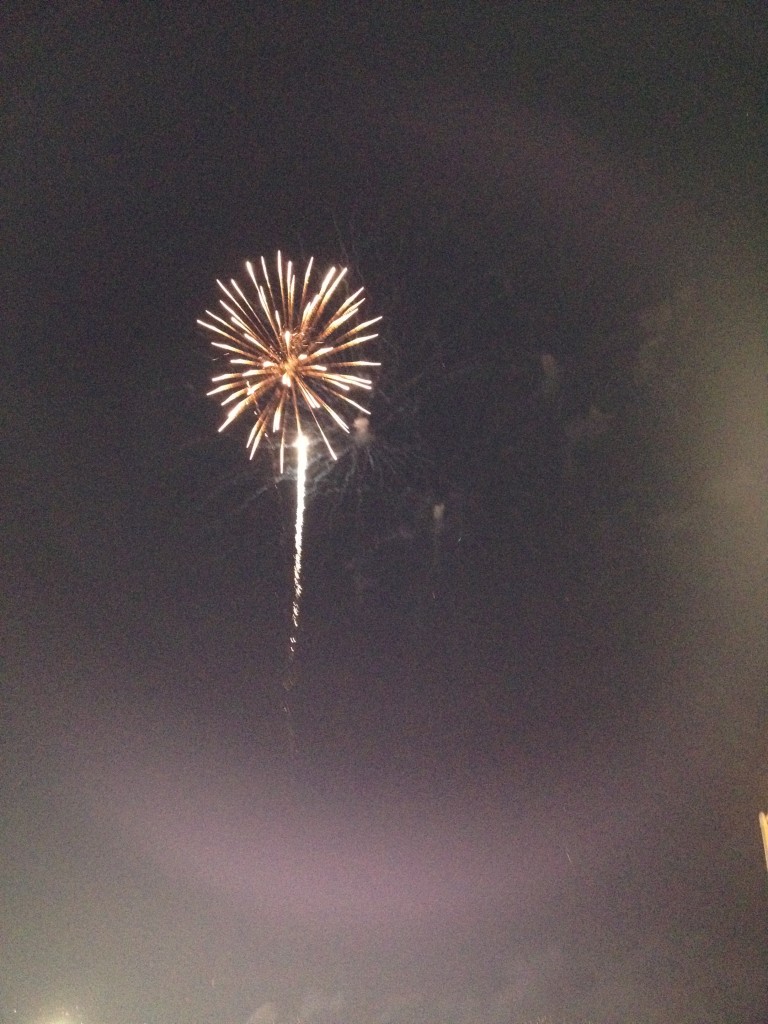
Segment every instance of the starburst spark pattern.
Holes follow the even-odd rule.
[[[279,436],[280,472],[284,471],[285,450],[308,430],[317,429],[333,459],[337,457],[327,431],[328,422],[348,433],[350,428],[342,413],[347,408],[369,416],[369,411],[351,397],[349,392],[372,389],[372,379],[360,374],[380,363],[350,357],[362,345],[378,337],[367,330],[381,320],[381,316],[358,323],[358,314],[365,300],[362,287],[339,301],[347,269],[331,267],[315,291],[313,283],[313,258],[307,264],[300,291],[292,262],[284,262],[279,251],[276,258],[276,283],[274,288],[263,256],[260,261],[261,280],[250,262],[245,265],[256,295],[250,297],[233,278],[228,285],[216,281],[224,296],[220,301],[224,316],[206,310],[207,320],[198,320],[198,324],[218,336],[211,344],[227,353],[231,370],[212,379],[216,386],[208,395],[219,396],[228,413],[219,430],[225,430],[242,412],[252,408],[256,418],[246,442],[252,459],[266,433]]]

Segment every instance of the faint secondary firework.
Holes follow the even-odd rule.
[[[249,281],[244,289],[234,278],[227,284],[216,281],[222,293],[219,312],[208,311],[197,323],[214,334],[213,346],[227,354],[230,370],[214,377],[210,395],[219,397],[227,415],[219,430],[223,430],[243,413],[252,412],[254,419],[246,443],[252,459],[265,435],[278,441],[280,474],[285,470],[286,449],[296,450],[296,509],[292,617],[286,690],[293,686],[301,591],[302,547],[308,453],[313,437],[321,439],[331,459],[337,459],[332,437],[335,431],[351,432],[345,414],[368,417],[371,413],[350,394],[372,390],[372,381],[367,373],[380,364],[357,356],[362,346],[378,337],[370,329],[381,317],[361,321],[359,314],[365,300],[362,287],[347,296],[342,288],[348,269],[331,267],[316,287],[313,278],[314,260],[308,260],[300,288],[292,261],[286,261],[277,252],[274,285],[263,256],[260,261],[260,276],[252,263],[245,263]]]

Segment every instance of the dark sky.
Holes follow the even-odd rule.
[[[2,281],[2,885],[0,1021],[22,1024],[474,1024],[625,1024],[759,1024],[768,1019],[766,874],[757,816],[768,804],[766,724],[766,250],[766,19],[758,3],[507,4],[450,14],[447,5],[386,5],[386,15],[340,5],[57,4],[50,12],[12,4],[4,15]],[[205,394],[218,364],[196,320],[216,299],[215,280],[275,251],[348,267],[383,321],[369,438],[331,466],[319,456],[312,464],[292,753],[281,709],[290,617],[294,490],[265,452],[249,465],[243,424],[217,434],[222,412]]]

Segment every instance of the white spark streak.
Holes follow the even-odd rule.
[[[295,443],[297,451],[297,473],[295,539],[294,566],[294,587],[292,607],[292,628],[289,643],[289,665],[293,665],[295,660],[298,637],[300,602],[302,591],[301,577],[303,532],[306,491],[306,474],[308,462],[308,448],[309,444],[306,435],[300,434]],[[287,689],[293,685],[292,673],[289,671]]]

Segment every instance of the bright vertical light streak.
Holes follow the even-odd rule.
[[[306,475],[308,460],[308,439],[305,435],[300,433],[295,443],[297,451],[297,472],[294,571],[294,583],[292,609],[292,626],[289,645],[289,662],[292,667],[295,659],[298,636],[298,630],[300,607],[300,602],[302,591],[301,577],[304,516],[306,496]],[[288,689],[293,685],[293,673],[289,672],[288,677]]]

